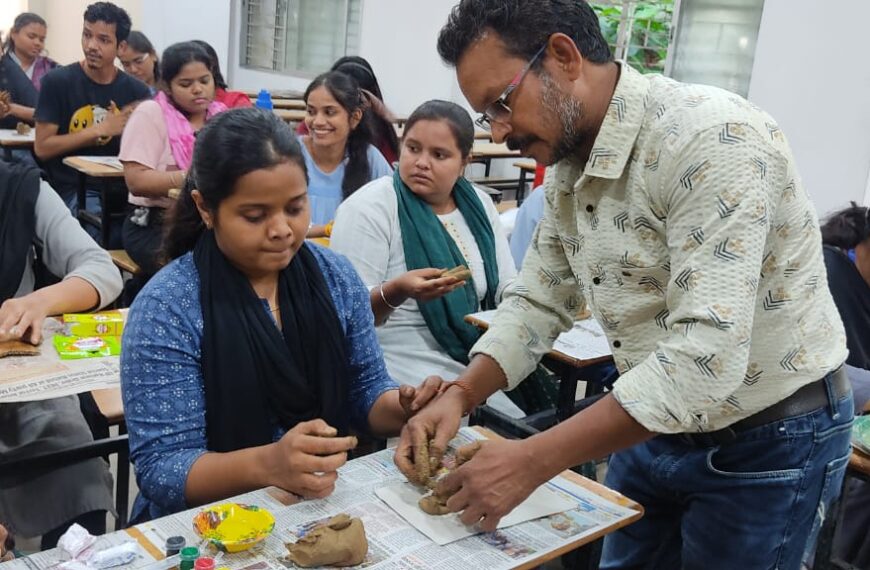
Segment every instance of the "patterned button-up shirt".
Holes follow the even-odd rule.
[[[644,76],[621,63],[621,74],[607,113],[586,163],[566,159],[551,168],[545,186],[547,207],[517,281],[507,292],[491,327],[471,351],[491,355],[504,370],[511,388],[532,371],[535,362],[550,349],[556,336],[570,327],[578,306],[586,300],[608,336],[620,374],[613,395],[632,417],[651,431],[665,433],[708,431],[722,428],[772,405],[839,366],[846,359],[845,332],[827,286],[818,219],[800,180],[786,138],[771,117],[742,98],[714,87],[682,84],[661,76]]]

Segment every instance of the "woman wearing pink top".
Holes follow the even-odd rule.
[[[168,47],[161,58],[161,89],[152,100],[142,102],[131,115],[123,134],[119,157],[124,166],[125,181],[129,190],[130,211],[124,223],[122,237],[126,251],[142,270],[141,285],[160,268],[157,256],[161,242],[164,212],[183,185],[186,172],[190,165],[196,133],[212,116],[227,109],[224,105],[214,100],[215,87],[210,58],[203,48],[193,42],[181,42]]]

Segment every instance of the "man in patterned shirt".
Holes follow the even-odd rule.
[[[601,568],[796,568],[815,531],[814,520],[838,494],[848,457],[852,396],[841,366],[846,357],[843,327],[827,288],[817,216],[801,184],[790,149],[773,118],[740,97],[717,88],[682,84],[661,76],[645,76],[612,58],[592,9],[580,0],[461,0],[441,33],[437,47],[444,61],[456,67],[461,90],[495,139],[552,168],[545,185],[546,207],[518,279],[500,307],[491,328],[472,349],[472,363],[438,401],[412,419],[402,436],[395,461],[406,474],[412,467],[413,451],[431,437],[440,450],[458,429],[460,417],[500,388],[510,389],[530,373],[585,300],[606,332],[621,376],[611,393],[569,420],[526,440],[490,442],[468,463],[441,482],[444,491],[457,491],[447,505],[466,522],[490,530],[534,489],[564,469],[612,453],[606,484],[645,505],[644,519],[607,538]]]

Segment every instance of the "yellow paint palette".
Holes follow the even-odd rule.
[[[196,533],[216,546],[219,550],[229,553],[239,552],[250,548],[270,535],[274,527],[275,519],[271,513],[256,506],[233,503],[226,503],[202,510],[194,517],[193,526]]]

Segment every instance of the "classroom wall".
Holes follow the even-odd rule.
[[[158,53],[173,43],[195,39],[203,40],[212,45],[217,53],[223,75],[227,76],[229,57],[231,5],[230,0],[142,0],[141,20],[134,22],[134,28],[140,30],[148,36]]]
[[[436,50],[437,36],[456,0],[429,0],[422,2],[403,0],[366,0],[363,4],[361,27],[360,55],[369,60],[376,72],[389,109],[400,114],[410,113],[419,103],[431,98],[442,98],[464,103],[455,80],[455,74],[441,62]],[[256,90],[261,88],[305,90],[312,77],[291,77],[276,73],[245,69],[240,66],[238,54],[239,37],[238,24],[241,20],[241,1],[232,0],[234,27],[231,33],[231,62],[228,66],[233,88]]]
[[[863,63],[866,22],[870,21],[870,1],[858,0],[765,0],[749,93],[749,99],[770,113],[782,127],[791,145],[804,183],[820,215],[845,207],[850,199],[870,205],[870,104],[870,71]]]
[[[8,32],[11,28],[15,17],[20,13],[26,11],[28,6],[27,0],[3,0],[0,4],[0,32],[4,41],[5,41]]]

